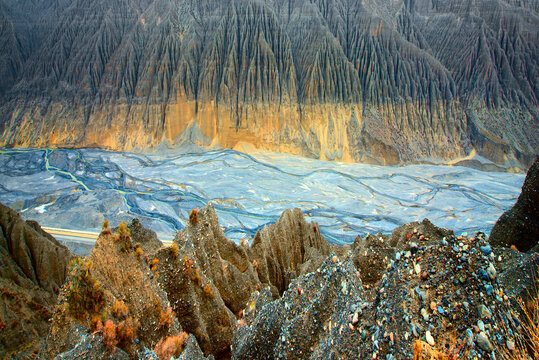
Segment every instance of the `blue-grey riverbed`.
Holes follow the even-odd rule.
[[[309,219],[319,223],[322,232],[330,242],[349,243],[358,235],[381,232],[389,233],[399,225],[428,218],[436,225],[452,229],[457,233],[480,231],[489,232],[498,217],[517,200],[525,175],[497,172],[484,172],[468,168],[430,165],[416,165],[393,167],[326,162],[288,155],[269,153],[250,155],[228,150],[186,154],[134,154],[91,149],[72,150],[62,149],[2,149],[0,153],[0,201],[16,209],[27,219],[37,220],[42,226],[98,232],[105,218],[113,224],[136,217],[164,238],[172,238],[176,232],[185,226],[191,209],[213,203],[226,235],[233,239],[250,238],[264,225],[275,221],[286,208],[300,207]]]

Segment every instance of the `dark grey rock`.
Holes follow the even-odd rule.
[[[539,158],[537,158],[532,166],[529,170],[522,188],[521,193],[515,205],[509,210],[504,213],[496,223],[492,230],[488,241],[493,245],[498,246],[509,247],[514,245],[519,251],[528,251],[539,245]]]
[[[93,334],[85,334],[81,335],[80,342],[72,349],[56,356],[53,360],[92,360],[96,359],[109,360],[128,360],[130,359],[127,353],[116,347],[111,353],[106,349],[103,343],[101,336]]]
[[[186,342],[185,347],[182,353],[178,359],[179,360],[212,360],[214,359],[213,355],[210,355],[206,358],[200,348],[195,337],[190,334]]]
[[[318,270],[298,278],[292,282],[281,298],[273,302],[267,303],[270,293],[267,287],[260,295],[261,301],[255,301],[245,312],[254,312],[254,316],[249,318],[248,322],[235,333],[232,348],[233,359],[250,359],[301,358],[306,359],[359,358],[358,346],[360,339],[357,333],[357,328],[352,329],[353,318],[363,302],[363,288],[357,272],[350,260],[343,263],[334,255],[330,255]]]
[[[131,234],[131,238],[134,245],[139,244],[145,253],[152,253],[160,249],[163,245],[161,241],[159,241],[155,232],[151,230],[144,227],[138,219],[133,219],[131,223],[128,226]]]

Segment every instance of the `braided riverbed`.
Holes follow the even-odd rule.
[[[23,217],[38,221],[42,226],[98,232],[105,218],[113,224],[136,217],[146,226],[156,231],[161,238],[170,238],[186,224],[191,209],[213,203],[226,235],[233,239],[250,238],[265,225],[276,221],[284,209],[298,207],[312,220],[317,221],[323,234],[331,243],[351,243],[356,236],[380,232],[389,233],[397,226],[427,217],[437,226],[454,229],[456,233],[480,231],[489,232],[499,216],[516,202],[525,176],[521,174],[479,171],[470,168],[429,165],[413,165],[397,167],[327,162],[274,153],[259,153],[252,155],[226,150],[184,154],[163,153],[143,154],[112,152],[96,149],[2,149],[0,153],[0,201],[20,212]]]

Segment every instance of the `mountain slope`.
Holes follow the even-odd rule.
[[[3,71],[6,75],[0,86],[0,143],[5,146],[100,146],[121,150],[153,147],[164,141],[171,143],[195,123],[204,135],[225,148],[248,142],[256,147],[333,160],[397,163],[436,159],[451,160],[476,152],[499,163],[530,165],[538,149],[538,2],[456,0],[449,2],[418,0],[309,0],[166,1],[162,0],[66,1],[45,12],[45,20],[30,17],[28,26],[10,26],[20,22],[20,14],[44,6],[45,1],[31,5],[5,0],[0,5],[3,36]],[[19,39],[31,38],[36,28],[42,29],[40,45],[26,46]],[[59,21],[49,21],[56,13]]]
[[[0,357],[5,358],[20,358],[24,358],[33,351],[39,348],[40,342],[47,334],[49,327],[49,321],[53,314],[59,290],[66,278],[68,271],[68,265],[73,257],[69,250],[50,235],[44,232],[37,223],[23,220],[18,213],[0,203],[0,297],[3,305],[0,309],[0,329],[2,333],[0,340]]]

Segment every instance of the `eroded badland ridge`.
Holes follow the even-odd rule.
[[[232,148],[246,142],[260,148],[326,159],[392,164],[427,159],[452,160],[475,152],[499,163],[515,158],[528,168],[538,150],[538,83],[539,6],[537,1],[451,1],[265,0],[190,0],[89,0],[28,2],[1,0],[0,7],[2,42],[0,88],[0,145],[5,146],[99,146],[119,150],[150,148],[164,142],[178,144],[190,142],[205,146],[216,145]]]

